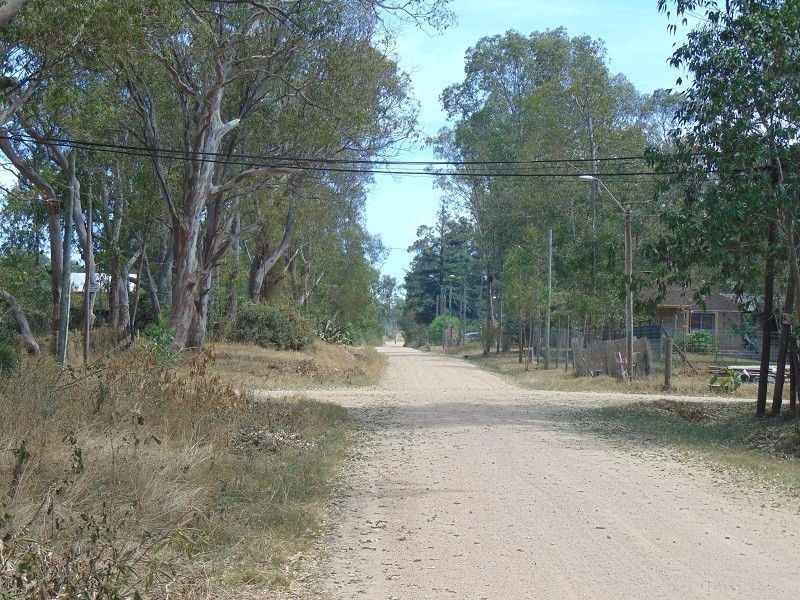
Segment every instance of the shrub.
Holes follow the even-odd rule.
[[[449,329],[453,329],[453,340],[457,339],[460,328],[460,323],[459,319],[453,316],[447,316],[441,315],[436,317],[429,327],[429,336],[431,341],[437,345],[443,343],[444,332]]]
[[[301,350],[313,344],[315,336],[313,324],[292,307],[249,303],[241,306],[238,311],[237,318],[228,328],[228,337],[235,341],[250,342],[266,347],[273,347],[280,350]]]
[[[174,341],[174,330],[167,327],[166,318],[162,317],[158,322],[150,322],[141,333],[141,337],[145,340],[146,346],[155,356],[161,360],[169,362],[173,361],[177,355],[172,345]]]
[[[686,342],[688,351],[703,354],[708,354],[713,350],[714,342],[713,334],[709,331],[701,330],[690,332],[686,337]]]
[[[317,336],[326,343],[344,345],[352,345],[351,337],[346,326],[340,326],[335,323],[335,319],[327,319],[324,324],[320,324],[317,331]]]
[[[714,374],[711,379],[710,385],[713,390],[717,386],[722,392],[729,393],[736,391],[741,386],[742,382],[741,377],[736,373],[729,369],[728,368],[724,374]]]

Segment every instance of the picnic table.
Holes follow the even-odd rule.
[[[739,376],[742,382],[757,382],[760,377],[760,365],[742,365],[720,366],[711,365],[707,370],[711,374],[724,375],[729,371]],[[777,365],[770,365],[767,377],[769,382],[774,382],[777,371]],[[788,365],[785,370],[785,374],[788,378],[789,372]]]

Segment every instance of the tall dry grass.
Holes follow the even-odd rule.
[[[224,343],[217,343],[214,347],[216,359],[211,371],[238,387],[269,389],[306,389],[322,387],[361,386],[376,384],[385,370],[386,358],[371,347],[355,347],[324,343],[318,340],[315,347],[297,352],[280,351],[255,345]]]
[[[245,583],[265,587],[280,581],[281,566],[289,555],[308,544],[318,524],[333,475],[347,448],[343,409],[293,398],[256,404],[208,371],[215,357],[209,353],[166,364],[145,349],[102,360],[88,370],[61,370],[48,359],[26,362],[18,376],[0,382],[0,528],[0,597],[69,598],[211,597]]]

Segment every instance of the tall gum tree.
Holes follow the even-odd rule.
[[[174,271],[170,321],[176,348],[203,346],[210,272],[229,245],[225,239],[232,230],[244,190],[267,179],[281,180],[308,164],[277,159],[273,161],[245,160],[238,170],[220,168],[218,156],[240,156],[257,147],[258,155],[288,156],[293,151],[302,151],[302,156],[323,159],[347,150],[365,156],[387,146],[398,134],[407,135],[409,123],[405,93],[394,66],[371,47],[378,22],[375,11],[385,11],[390,3],[298,2],[289,4],[211,3],[200,6],[177,1],[178,24],[168,22],[160,35],[146,38],[139,53],[133,53],[126,65],[129,91],[142,125],[136,133],[149,150],[159,188],[170,214],[174,253]],[[164,148],[179,149],[181,166],[169,164]],[[307,122],[323,124],[338,135],[322,135]],[[311,132],[316,136],[296,143],[291,139]],[[411,8],[428,6],[424,2],[399,5]],[[286,123],[302,129],[282,130],[279,126]],[[348,61],[351,84],[343,77]],[[235,136],[239,143],[226,147],[226,142]]]
[[[529,227],[543,232],[552,227],[557,254],[555,268],[562,285],[573,290],[574,308],[599,328],[614,323],[623,293],[621,247],[622,214],[608,197],[599,197],[596,184],[588,186],[576,179],[580,173],[598,174],[600,158],[641,155],[645,144],[645,100],[624,76],[609,73],[603,43],[585,36],[571,38],[562,28],[524,35],[511,31],[504,35],[484,38],[467,52],[464,81],[446,88],[440,99],[452,123],[434,143],[440,157],[462,161],[498,161],[492,171],[473,165],[460,166],[449,187],[460,191],[473,216],[485,255],[487,281],[502,280],[504,259],[510,249],[527,242]],[[626,193],[629,185],[614,194],[624,198]],[[553,164],[542,166],[549,159]]]
[[[56,143],[52,138],[69,136],[60,107],[70,111],[79,100],[73,93],[76,89],[86,89],[87,83],[102,69],[101,65],[141,37],[147,12],[158,10],[161,0],[154,0],[145,5],[135,0],[81,2],[69,0],[43,0],[22,2],[7,2],[0,6],[0,63],[2,67],[0,86],[0,124],[2,137],[0,147],[19,174],[39,191],[34,200],[43,202],[47,210],[50,253],[49,271],[51,275],[53,308],[51,321],[54,332],[59,327],[61,280],[64,264],[61,224],[63,214],[68,156],[68,145]],[[80,203],[76,203],[74,215],[83,255],[91,267],[93,259]]]
[[[704,20],[687,37],[687,42],[677,49],[672,58],[673,66],[685,68],[692,77],[672,133],[676,155],[661,158],[661,164],[679,173],[672,183],[684,192],[684,200],[664,215],[666,233],[660,246],[662,262],[676,278],[685,277],[693,266],[702,263],[716,269],[716,279],[728,282],[734,289],[741,292],[760,270],[765,278],[764,291],[772,289],[775,261],[787,261],[788,287],[795,289],[795,322],[800,322],[799,275],[796,234],[800,189],[797,142],[800,131],[800,29],[800,4],[775,0],[728,0],[724,3],[711,0],[659,0],[659,10],[682,19],[691,11],[704,12]],[[765,294],[761,370],[768,367],[772,315],[772,294]],[[766,412],[766,379],[757,392],[756,413],[760,416]],[[684,254],[671,251],[670,243],[686,247]],[[772,410],[780,411],[779,397]],[[773,245],[763,242],[775,238]]]

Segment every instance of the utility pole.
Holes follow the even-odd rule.
[[[593,188],[595,184],[599,184],[610,196],[625,215],[625,294],[625,319],[626,341],[626,359],[627,363],[626,376],[630,381],[632,377],[633,363],[633,288],[632,283],[633,261],[633,247],[631,229],[631,208],[626,209],[599,178],[593,175],[578,175],[579,179],[592,182]]]
[[[444,351],[446,342],[447,334],[447,319],[446,290],[445,283],[442,275],[441,286],[441,313],[444,318],[442,322],[442,348]]]
[[[466,330],[466,309],[465,286],[465,282],[462,278],[461,285],[461,333],[462,343],[465,338]]]
[[[625,280],[626,302],[626,349],[628,373],[628,378],[632,380],[634,367],[633,356],[633,297],[632,281],[633,261],[632,242],[631,221],[632,221],[630,207],[625,212]]]
[[[86,270],[84,286],[84,312],[83,335],[83,357],[84,367],[88,366],[92,309],[92,303],[95,274],[89,266],[89,261],[87,255],[86,266]],[[87,248],[91,249],[93,241],[92,238],[92,194],[90,188],[87,200]]]
[[[544,368],[547,370],[550,366],[550,347],[551,325],[552,281],[552,254],[553,250],[552,243],[552,229],[548,229],[548,266],[547,287],[545,333],[545,347]]]
[[[60,366],[64,367],[66,361],[71,289],[71,263],[70,256],[71,252],[73,221],[73,210],[75,202],[76,180],[75,149],[70,154],[69,164],[70,178],[68,204],[64,217],[65,223],[63,255],[62,285],[59,330],[58,335],[58,358]]]

